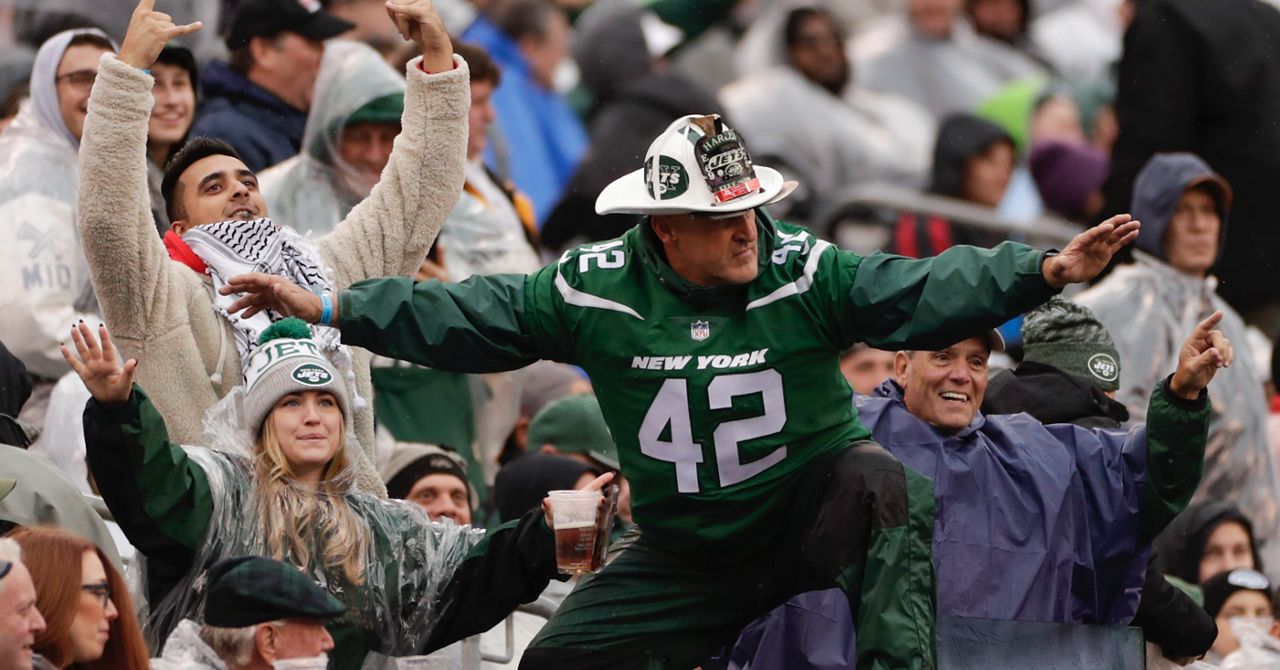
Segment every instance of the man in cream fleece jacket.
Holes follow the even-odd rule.
[[[104,55],[89,104],[80,151],[80,235],[104,318],[125,356],[139,359],[137,379],[163,413],[174,441],[192,444],[199,439],[204,411],[242,382],[241,353],[253,325],[231,319],[214,302],[219,263],[195,244],[200,232],[229,227],[209,225],[231,220],[243,223],[245,232],[268,215],[253,174],[233,155],[211,154],[189,164],[177,177],[173,193],[184,211],[163,243],[156,235],[147,193],[146,143],[153,81],[147,69],[168,40],[200,29],[199,23],[176,27],[168,15],[153,11],[154,0],[140,0],[119,55]],[[332,232],[295,247],[315,250],[325,286],[335,291],[367,277],[414,274],[462,190],[468,132],[469,74],[466,62],[452,54],[452,45],[430,0],[390,0],[389,11],[402,35],[418,43],[424,55],[410,62],[402,128],[378,186]],[[351,350],[357,392],[364,400],[354,414],[355,431],[365,457],[358,465],[360,487],[385,495],[373,463],[374,428],[368,352]],[[282,237],[286,248],[299,237],[268,225],[261,235]]]

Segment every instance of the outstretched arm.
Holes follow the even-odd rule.
[[[363,347],[378,355],[409,361],[445,371],[474,373],[509,370],[523,367],[543,357],[528,325],[525,294],[531,278],[520,275],[474,276],[461,283],[443,283],[433,280],[416,283],[407,278],[382,278],[358,282],[331,299],[331,315],[326,322],[322,298],[277,275],[253,273],[234,277],[219,291],[225,294],[244,294],[227,308],[248,318],[267,307],[283,315],[341,328],[343,343]]]
[[[844,315],[846,344],[859,339],[876,348],[893,349],[916,348],[937,350],[997,325],[1044,302],[1067,283],[1089,279],[1103,268],[1116,250],[1134,238],[1138,225],[1123,214],[1078,235],[1060,254],[1047,253],[1010,241],[991,249],[963,246],[953,247],[933,258],[913,259],[878,252],[861,259],[843,252],[844,272],[852,273],[849,307]]]
[[[106,327],[98,327],[99,342],[87,324],[81,323],[71,331],[76,354],[72,354],[64,344],[62,353],[93,395],[84,413],[87,462],[102,495],[130,542],[152,562],[151,597],[160,596],[187,571],[207,531],[213,508],[207,476],[179,446],[170,442],[163,419],[142,390],[131,383],[138,361],[131,359],[121,367]]]
[[[133,13],[119,56],[104,55],[89,102],[80,149],[80,187],[78,214],[81,242],[103,314],[121,339],[139,341],[168,329],[154,319],[165,311],[173,269],[152,220],[147,179],[146,146],[154,80],[146,72],[169,39],[199,30],[200,23],[176,26],[168,15],[153,11],[155,0],[141,0]]]
[[[423,54],[422,60],[411,62],[406,73],[407,85],[401,128],[385,170],[367,198],[355,207],[331,234],[321,237],[316,245],[333,267],[339,288],[356,281],[379,276],[413,276],[463,190],[469,104],[469,69],[461,62],[455,67],[452,44],[430,0],[388,0],[387,12],[405,39],[416,42]]]
[[[422,652],[429,652],[470,636],[484,632],[499,623],[519,605],[535,600],[558,571],[555,556],[549,498],[545,498],[541,510],[531,510],[518,520],[509,522],[489,531],[481,542],[469,552],[440,595],[441,609]],[[600,490],[613,479],[612,473],[604,473],[583,488],[587,490]]]

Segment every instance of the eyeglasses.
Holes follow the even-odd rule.
[[[103,608],[106,609],[109,603],[111,594],[108,582],[100,582],[100,583],[81,585],[81,590],[94,596],[99,599]]]
[[[73,88],[84,89],[91,88],[96,79],[97,73],[95,70],[79,70],[57,76],[55,82],[67,81]]]

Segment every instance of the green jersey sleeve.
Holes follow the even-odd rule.
[[[835,276],[848,290],[838,290],[838,314],[832,315],[840,325],[840,336],[845,346],[861,340],[874,347],[891,350],[912,348],[937,349],[1001,323],[1040,304],[1058,292],[1043,279],[1041,268],[1045,252],[1018,243],[1006,242],[990,249],[956,245],[933,258],[915,259],[877,252],[862,258],[847,251],[837,251]]]
[[[511,370],[526,366],[542,358],[555,358],[554,352],[539,350],[539,341],[531,335],[530,320],[525,310],[526,277],[522,275],[474,276],[459,283],[444,283],[433,280],[416,283],[407,278],[385,278],[356,282],[340,294],[339,324],[344,343],[362,347],[374,353],[452,372],[478,373]],[[535,325],[535,330],[544,332],[546,325]],[[533,320],[538,324],[547,323],[546,318]]]

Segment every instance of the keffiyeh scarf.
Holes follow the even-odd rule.
[[[275,225],[270,219],[263,218],[251,221],[232,220],[195,227],[182,236],[183,240],[206,265],[215,287],[214,310],[231,324],[243,371],[258,346],[258,336],[273,322],[284,317],[276,311],[264,309],[249,319],[229,312],[228,308],[241,294],[222,295],[220,290],[234,276],[251,272],[266,273],[281,276],[300,286],[317,294],[334,293],[333,282],[319,254],[307,240],[291,229]],[[313,339],[318,342],[338,368],[343,371],[353,392],[356,388],[350,351],[341,343],[339,330],[312,324]],[[357,397],[354,406],[361,407],[364,400]]]

